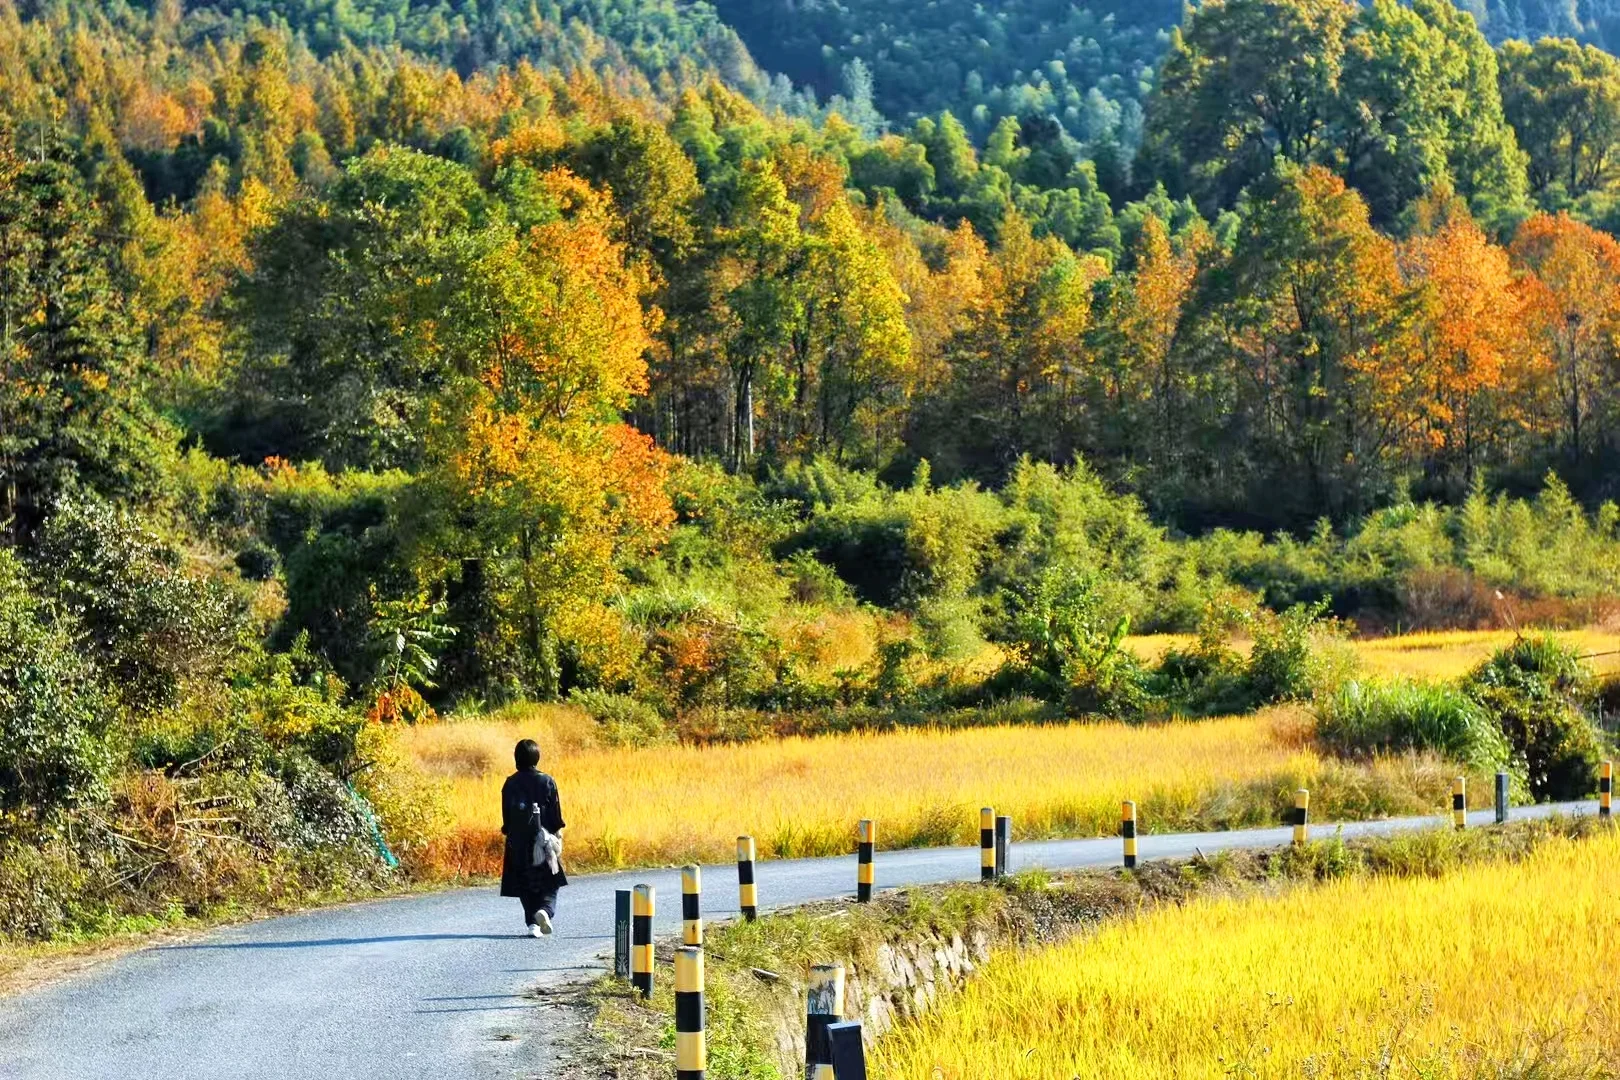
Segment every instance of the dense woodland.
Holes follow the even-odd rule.
[[[863,10],[802,8],[785,42],[827,41],[821,74],[741,44],[772,15],[761,6],[594,3],[516,7],[164,3],[147,8],[69,2],[0,8],[0,650],[0,932],[40,934],[99,924],[131,880],[192,907],[267,888],[334,889],[377,873],[375,819],[408,857],[426,803],[390,763],[387,725],[529,699],[574,699],[618,738],[735,738],[963,714],[1144,717],[1247,707],[1301,693],[1306,639],[1332,614],[1377,627],[1592,618],[1620,588],[1619,474],[1620,244],[1615,239],[1620,60],[1574,39],[1492,42],[1447,0],[1210,0],[1170,33],[1087,6],[1056,23],[1008,4],[973,50],[940,3],[862,65],[839,44]],[[1127,628],[1201,630],[1207,649],[1153,674],[1118,647]],[[1034,96],[1017,60],[1035,33],[1087,39]],[[1607,14],[1582,6],[1574,23],[1492,4],[1486,22],[1605,38]],[[1245,662],[1218,643],[1238,630],[1264,644]],[[965,98],[929,69],[959,62]]]

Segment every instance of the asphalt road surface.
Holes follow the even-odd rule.
[[[406,1080],[545,1077],[555,1048],[544,1010],[527,992],[587,979],[611,965],[614,890],[645,882],[658,889],[658,934],[679,932],[679,877],[676,871],[580,876],[562,894],[556,935],[538,941],[525,936],[518,902],[497,897],[495,887],[464,889],[338,907],[222,929],[186,942],[138,950],[59,984],[0,1001],[0,1076],[9,1080]],[[855,880],[854,854],[847,857],[758,863],[761,906],[779,907],[849,895]],[[977,879],[979,860],[976,847],[878,853],[878,887]],[[1141,837],[1142,859],[1178,858],[1228,849],[1275,847],[1290,841],[1288,828]],[[1015,844],[1012,866],[1060,869],[1117,864],[1121,843],[1107,839]],[[734,866],[705,869],[705,916],[723,919],[737,914]],[[1430,817],[1343,825],[1346,837],[1435,826],[1441,819]],[[1595,803],[1516,809],[1513,817],[1595,812]],[[1469,822],[1486,824],[1493,815],[1480,811]],[[1328,835],[1333,826],[1313,825],[1313,836]]]

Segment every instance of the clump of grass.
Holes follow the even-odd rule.
[[[1508,762],[1510,749],[1500,727],[1479,703],[1456,686],[1401,680],[1381,682],[1350,680],[1319,705],[1318,736],[1329,748],[1348,754],[1432,751],[1482,772],[1492,770]]]

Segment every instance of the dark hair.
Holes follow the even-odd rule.
[[[515,763],[519,770],[531,769],[537,767],[541,757],[539,745],[533,739],[524,739],[517,743],[514,753]]]

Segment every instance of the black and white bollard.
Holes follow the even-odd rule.
[[[1500,771],[1495,776],[1495,820],[1497,824],[1504,824],[1508,821],[1510,788],[1510,778],[1508,773]]]
[[[828,1032],[829,1027],[843,1020],[845,989],[845,970],[842,965],[818,965],[811,968],[807,990],[806,1059],[806,1080],[834,1080],[832,1049]]]

